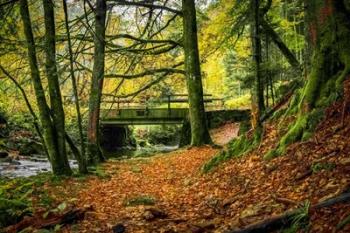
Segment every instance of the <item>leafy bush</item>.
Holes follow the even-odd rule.
[[[246,94],[238,98],[232,99],[225,101],[225,105],[228,109],[232,109],[249,108],[251,103],[251,99],[250,94]]]

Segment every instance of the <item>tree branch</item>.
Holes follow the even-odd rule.
[[[296,58],[295,56],[285,44],[279,36],[274,30],[268,23],[265,19],[262,18],[260,21],[262,27],[266,34],[270,36],[270,37],[286,58],[292,67],[293,67],[297,70],[300,71],[302,70],[301,66],[299,62]]]
[[[182,11],[176,10],[178,9],[173,9],[169,7],[160,5],[155,5],[151,4],[147,1],[136,1],[138,2],[133,1],[117,0],[110,0],[108,1],[115,2],[116,2],[116,5],[133,6],[143,7],[153,9],[165,10],[175,14],[181,15],[181,16],[183,15]]]

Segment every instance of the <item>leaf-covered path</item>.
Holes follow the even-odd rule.
[[[231,160],[209,174],[202,174],[200,170],[204,164],[219,151],[210,147],[183,149],[164,155],[158,155],[152,158],[117,161],[105,164],[106,171],[110,177],[106,179],[94,178],[89,179],[80,193],[77,202],[78,206],[92,205],[93,209],[77,227],[78,232],[112,232],[112,227],[119,223],[126,227],[127,232],[222,232],[231,226],[240,227],[263,219],[272,215],[281,213],[308,200],[315,203],[336,195],[346,189],[350,182],[350,175],[347,171],[350,167],[348,156],[350,149],[345,137],[349,131],[348,127],[343,128],[335,133],[333,128],[339,123],[339,117],[324,122],[322,127],[316,135],[317,139],[294,145],[288,151],[287,155],[268,162],[262,160],[262,155],[276,143],[278,136],[277,130],[271,125],[266,126],[264,140],[258,149],[241,158]],[[311,232],[332,232],[338,224],[350,214],[350,205],[342,204],[311,214]],[[217,129],[215,139],[225,139],[229,133],[238,133],[231,126],[224,126],[222,131]],[[127,206],[136,202],[155,203],[152,207],[144,205]],[[159,211],[161,216],[152,216],[152,211]],[[64,230],[74,232],[75,227],[71,227]],[[346,226],[342,232],[347,232],[350,228]],[[331,114],[340,114],[335,109]]]
[[[61,232],[113,232],[113,226],[123,226],[127,232],[225,232],[225,230],[245,226],[297,207],[308,200],[313,204],[336,196],[350,188],[350,145],[348,141],[350,130],[350,116],[346,116],[344,127],[340,124],[342,120],[342,103],[337,103],[327,111],[326,118],[318,128],[314,137],[307,141],[291,145],[284,156],[268,161],[262,159],[263,155],[277,143],[280,134],[276,127],[276,122],[265,124],[264,138],[259,147],[242,157],[229,160],[207,174],[201,172],[201,167],[220,151],[209,146],[200,148],[182,149],[166,154],[160,154],[153,157],[108,162],[103,165],[104,176],[93,176],[67,179],[57,185],[48,183],[45,187],[56,206],[62,203],[67,203],[67,209],[91,206],[91,210],[85,214],[84,220],[64,227]],[[350,214],[350,204],[340,204],[317,211],[310,211],[310,232],[333,232]],[[237,134],[237,125],[231,124],[214,131],[214,138],[223,144]],[[39,217],[47,210],[39,209],[34,200],[35,216]],[[350,226],[345,224],[338,232],[350,232]],[[286,119],[286,124],[293,119]]]
[[[212,214],[211,208],[206,201],[207,197],[205,190],[199,182],[202,175],[200,170],[203,164],[216,154],[217,150],[210,147],[200,147],[202,148],[183,149],[164,155],[158,155],[152,158],[127,160],[115,162],[111,162],[105,165],[106,170],[111,175],[111,179],[107,180],[93,179],[88,184],[90,188],[81,192],[81,206],[93,204],[94,210],[83,223],[83,228],[88,232],[94,231],[101,232],[110,230],[110,227],[117,223],[121,223],[126,226],[129,232],[156,232],[173,228],[179,231],[185,231],[196,228],[196,223],[203,224]],[[133,207],[131,206],[126,206],[129,200],[137,200],[139,199],[154,200],[156,208],[164,212],[167,216],[166,218],[151,220],[153,221],[146,220],[147,216],[147,207],[142,205]],[[224,144],[229,140],[236,136],[238,132],[238,124],[227,124],[213,132],[214,140],[219,144]]]

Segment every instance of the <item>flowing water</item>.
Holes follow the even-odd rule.
[[[39,173],[52,171],[49,161],[46,158],[38,156],[33,156],[31,157],[22,157],[18,160],[14,160],[7,162],[0,162],[0,177],[6,177],[10,178],[21,177],[27,177],[39,174]],[[134,157],[149,157],[158,153],[164,153],[176,150],[179,146],[153,145],[155,146],[141,147],[137,147],[136,149],[128,148],[122,148],[119,150],[108,154],[108,158],[126,159]],[[74,160],[69,160],[71,168],[77,168],[77,162]]]
[[[0,177],[14,178],[17,177],[27,177],[39,174],[39,173],[52,171],[49,161],[45,158],[37,157],[29,157],[24,159],[14,160],[10,162],[0,162]],[[71,168],[77,168],[77,164],[75,160],[71,160],[69,161]]]

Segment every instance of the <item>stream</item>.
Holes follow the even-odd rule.
[[[27,177],[39,174],[39,173],[52,171],[50,164],[46,158],[38,155],[32,155],[34,156],[22,157],[17,160],[14,159],[10,161],[0,161],[0,177],[14,178],[19,177]],[[127,159],[135,157],[149,157],[158,153],[165,153],[173,151],[179,148],[177,146],[155,145],[154,146],[142,147],[138,147],[135,149],[127,148],[129,147],[119,149],[115,152],[106,154],[108,158],[121,159]],[[70,166],[74,169],[78,167],[76,160],[69,160]]]
[[[32,157],[25,157],[27,158],[21,157],[21,158],[17,160],[13,160],[9,162],[0,162],[0,177],[14,178],[19,177],[27,177],[39,174],[39,173],[52,171],[51,166],[49,162],[46,158],[34,156],[30,156]],[[70,160],[69,163],[71,167],[73,169],[78,167],[77,162],[74,160]]]

